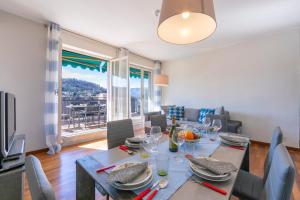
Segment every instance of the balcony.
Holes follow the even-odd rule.
[[[75,97],[71,97],[67,95],[62,95],[62,104],[61,125],[61,131],[63,137],[69,137],[77,135],[95,132],[106,128],[107,112],[107,102],[106,93],[103,93],[96,96],[87,96],[81,97],[79,96]]]

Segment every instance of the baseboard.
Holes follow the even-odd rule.
[[[257,144],[261,145],[268,146],[271,144],[269,143],[263,142],[261,141],[251,140],[251,143]],[[289,150],[295,151],[299,151],[300,153],[300,148],[293,147],[287,146],[285,147]]]

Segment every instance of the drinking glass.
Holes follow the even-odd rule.
[[[183,160],[181,153],[181,148],[182,150],[181,146],[185,143],[185,139],[184,134],[182,129],[176,129],[172,136],[172,138],[171,138],[174,143],[178,146],[178,153],[179,155],[175,157],[176,162],[182,162]]]
[[[146,137],[144,139],[142,144],[143,150],[141,150],[140,155],[141,159],[145,159],[148,160],[149,164],[151,164],[153,159],[152,156],[152,154],[156,152],[157,148],[155,148],[155,144],[154,140],[152,136],[146,135]]]
[[[205,129],[204,132],[207,137],[209,136],[209,129],[211,125],[211,119],[209,117],[205,117],[203,122],[204,128]]]
[[[209,128],[211,125],[211,119],[209,117],[205,117],[203,124],[205,128],[206,133],[207,133]]]
[[[212,128],[214,133],[213,136],[214,134],[213,138],[210,139],[215,140],[219,131],[220,131],[222,127],[222,123],[220,119],[214,119],[212,123]]]
[[[162,136],[162,134],[161,127],[159,126],[152,126],[150,131],[150,135],[153,139],[154,145],[153,143],[154,149],[155,147],[157,152],[158,143],[159,145],[159,140]]]
[[[159,140],[162,136],[162,134],[161,127],[159,126],[152,126],[150,131],[150,135],[153,136],[154,140],[159,141]]]
[[[156,159],[156,166],[157,172],[159,176],[167,176],[168,174],[170,159],[168,155],[167,154],[163,154],[159,153],[161,154],[157,154]]]

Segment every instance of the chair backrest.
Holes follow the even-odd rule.
[[[33,200],[55,200],[55,195],[54,191],[45,174],[42,168],[40,161],[34,156],[30,155],[26,157],[25,165],[26,169],[26,174],[28,181],[31,194]]]
[[[271,165],[274,152],[277,146],[282,143],[283,137],[283,135],[280,127],[276,127],[273,132],[272,137],[272,139],[268,153],[264,163],[264,176],[263,178],[264,182],[265,182],[268,176],[268,175]]]
[[[134,137],[134,133],[132,121],[131,119],[124,119],[126,120],[111,121],[107,123],[107,137],[108,149],[110,149],[124,144],[124,143],[127,138]]]
[[[164,114],[162,115],[152,115],[151,118],[151,126],[160,126],[162,131],[166,131],[167,126],[167,122],[166,115]]]
[[[263,193],[261,197],[261,199],[280,200],[290,200],[293,185],[295,176],[295,168],[291,158],[286,148],[286,147],[281,144],[279,144],[275,149],[273,159],[269,173],[265,184]]]

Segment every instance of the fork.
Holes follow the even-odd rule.
[[[191,180],[196,183],[200,184],[206,187],[219,193],[223,195],[226,195],[227,193],[226,191],[219,188],[204,181],[200,181],[196,179],[193,177],[191,177]]]

